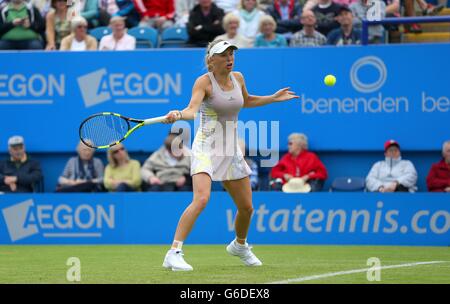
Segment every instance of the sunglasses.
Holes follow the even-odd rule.
[[[118,153],[120,151],[126,150],[124,148],[120,148],[118,149],[113,151],[112,154],[114,154],[114,155]]]

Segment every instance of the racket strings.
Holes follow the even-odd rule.
[[[96,147],[105,146],[116,143],[122,139],[129,130],[129,123],[124,119],[120,117],[113,115],[99,115],[89,118],[91,119],[86,120],[81,128],[80,134],[82,138],[85,142],[92,143],[92,146]]]

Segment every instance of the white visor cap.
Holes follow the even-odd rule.
[[[210,57],[215,54],[220,54],[224,52],[226,50],[231,47],[232,48],[235,50],[239,49],[238,48],[237,46],[227,41],[221,41],[213,46],[210,50],[208,54],[209,58]]]

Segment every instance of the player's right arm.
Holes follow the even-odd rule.
[[[187,107],[182,110],[178,110],[170,111],[166,116],[167,118],[165,122],[168,123],[172,123],[180,119],[187,120],[191,120],[195,119],[201,105],[206,95],[208,84],[209,86],[209,79],[207,75],[203,75],[197,79],[193,87],[191,99]]]

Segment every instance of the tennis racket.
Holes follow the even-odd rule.
[[[163,116],[142,120],[126,117],[120,114],[109,112],[102,112],[90,116],[82,122],[79,128],[79,137],[84,144],[95,149],[106,149],[118,144],[127,138],[131,134],[144,125],[148,125],[161,122],[165,120],[167,116]],[[133,127],[131,123],[137,123]]]

